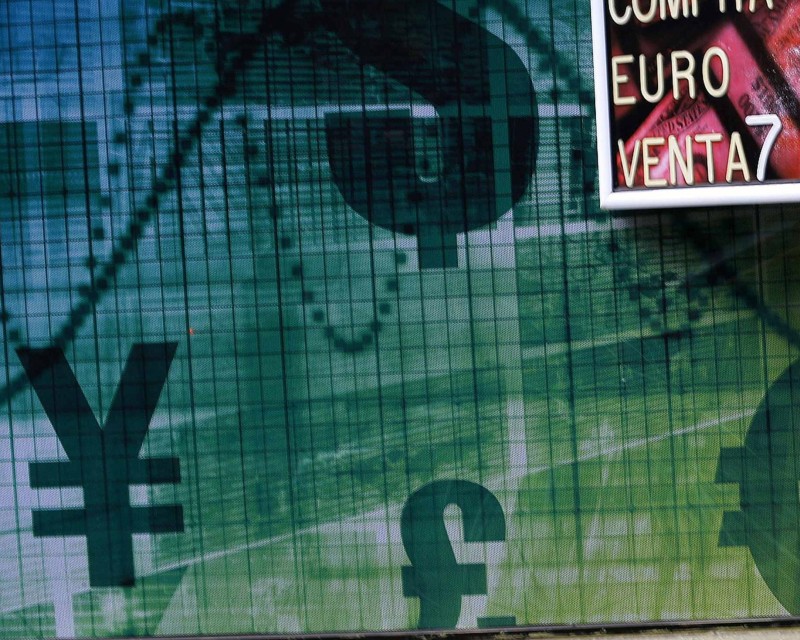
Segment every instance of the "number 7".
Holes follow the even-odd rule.
[[[758,181],[763,182],[765,178],[768,161],[776,140],[782,129],[782,124],[779,118],[776,114],[765,114],[761,115],[753,115],[747,116],[745,120],[746,124],[752,127],[759,126],[772,126],[764,141],[759,158],[757,170],[757,177]]]

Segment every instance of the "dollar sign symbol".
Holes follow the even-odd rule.
[[[495,496],[483,486],[468,481],[450,480],[430,483],[412,494],[404,506],[401,519],[402,542],[412,565],[402,567],[403,594],[407,597],[417,597],[421,600],[418,627],[422,629],[455,628],[461,611],[461,596],[485,594],[487,590],[486,566],[482,564],[458,564],[444,523],[444,511],[451,503],[461,509],[465,542],[504,541],[506,536],[505,518],[501,505]]]
[[[716,482],[739,484],[741,510],[725,512],[720,533],[720,546],[747,546],[763,579],[775,597],[793,615],[800,615],[800,500],[798,496],[798,453],[800,449],[800,359],[783,372],[768,390],[751,423],[743,447],[721,449]]]
[[[458,267],[456,234],[479,228],[495,221],[522,198],[534,168],[536,143],[535,94],[528,71],[510,46],[483,28],[433,0],[321,0],[327,26],[355,54],[362,65],[370,65],[425,99],[438,112],[437,125],[427,125],[422,139],[438,138],[435,168],[425,159],[421,168],[413,121],[408,111],[329,114],[326,118],[326,137],[333,179],[348,204],[371,224],[418,238],[420,268]]]

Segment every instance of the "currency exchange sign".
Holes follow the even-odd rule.
[[[35,462],[30,464],[31,487],[37,489],[81,486],[84,498],[84,508],[33,510],[33,535],[39,537],[86,536],[89,561],[89,582],[92,587],[132,587],[135,583],[132,535],[136,533],[156,533],[179,532],[183,530],[183,514],[181,505],[130,506],[129,485],[176,484],[180,478],[178,458],[138,458],[177,347],[176,343],[135,344],[131,350],[104,426],[98,423],[61,348],[55,347],[37,349],[19,348],[18,355],[34,389],[69,459],[62,462]]]
[[[800,72],[798,68],[797,30],[800,8],[789,0],[593,0],[593,28],[601,205],[607,209],[777,202],[800,201]]]

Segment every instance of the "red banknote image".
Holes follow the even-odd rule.
[[[675,4],[620,1],[610,3],[610,73],[617,189],[676,187],[689,185],[756,184],[761,182],[800,179],[800,3],[784,0],[746,2],[698,0]]]

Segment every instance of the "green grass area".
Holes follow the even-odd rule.
[[[616,327],[577,327],[572,341],[528,339],[517,352],[518,370],[472,369],[456,358],[444,373],[413,376],[379,386],[364,383],[329,400],[312,395],[283,409],[278,404],[237,408],[228,398],[214,410],[186,411],[184,386],[165,407],[175,432],[156,428],[149,446],[154,456],[168,448],[182,459],[183,483],[150,492],[152,503],[178,501],[186,510],[186,533],[156,537],[139,549],[142,578],[133,590],[80,589],[73,596],[74,625],[77,635],[163,634],[397,629],[415,627],[420,602],[403,594],[401,570],[409,561],[400,536],[400,515],[408,495],[433,480],[458,479],[480,483],[496,495],[506,511],[506,541],[484,544],[463,542],[457,508],[445,514],[458,561],[487,564],[487,595],[464,597],[459,626],[473,627],[480,616],[514,616],[518,624],[535,624],[777,616],[784,612],[760,577],[747,548],[718,545],[723,512],[739,509],[737,487],[714,482],[721,447],[740,447],[767,385],[792,361],[793,353],[764,331],[752,311],[738,308],[723,290],[687,331],[675,333],[642,321],[634,299]],[[48,575],[42,567],[37,585],[43,605],[19,609],[0,618],[0,632],[6,636],[50,634],[57,614],[48,603]],[[591,315],[577,297],[572,308],[580,322],[591,322]],[[85,552],[75,545],[73,564],[82,567]],[[554,325],[561,320],[554,314],[543,319]]]

